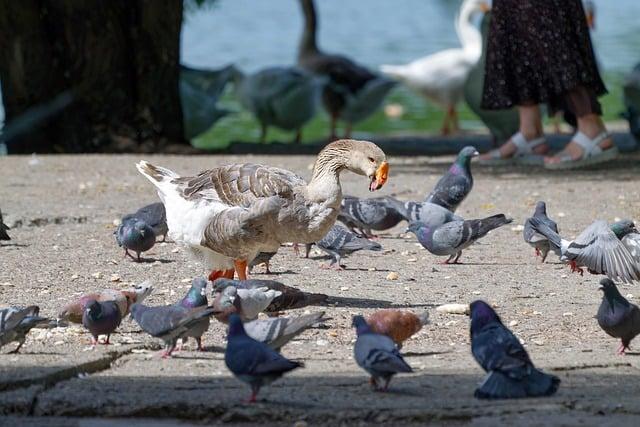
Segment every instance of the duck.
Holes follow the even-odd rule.
[[[297,63],[300,67],[314,74],[327,77],[328,81],[323,90],[322,95],[323,104],[330,117],[331,125],[330,140],[336,139],[337,124],[339,120],[346,122],[345,138],[350,138],[353,124],[361,121],[373,114],[381,105],[387,95],[395,85],[394,81],[374,73],[365,67],[344,56],[326,53],[319,49],[316,38],[318,20],[313,0],[299,0],[304,14],[304,29],[299,46]]]
[[[290,131],[296,131],[294,142],[300,143],[302,135],[302,127],[316,115],[322,88],[322,80],[315,77],[304,71],[294,67],[270,67],[251,74],[245,74],[238,70],[234,74],[235,93],[243,107],[252,113],[261,125],[260,143],[266,142],[268,126],[273,126]]]
[[[340,173],[345,170],[368,177],[370,191],[379,190],[387,182],[389,169],[385,153],[371,141],[339,140],[326,145],[317,156],[311,179],[308,183],[296,174],[284,169],[260,164],[240,163],[221,166],[201,172],[195,176],[181,176],[170,170],[142,160],[136,165],[139,172],[154,184],[165,207],[170,238],[187,248],[188,252],[203,262],[206,267],[212,270],[209,279],[214,280],[220,277],[233,278],[235,272],[241,280],[247,279],[247,264],[261,252],[275,252],[283,242],[311,243],[321,239],[334,224],[339,213],[342,196]]]
[[[482,98],[485,74],[486,52],[488,31],[491,17],[491,12],[487,12],[482,19],[480,26],[482,37],[482,53],[480,58],[477,63],[473,66],[464,85],[464,100],[469,107],[480,119],[487,128],[491,134],[494,146],[498,146],[505,142],[519,130],[519,118],[517,110],[513,108],[501,110],[489,110],[481,108],[481,102]]]
[[[441,131],[444,136],[459,131],[457,118],[456,107],[463,97],[463,88],[469,74],[480,58],[482,47],[481,33],[472,23],[473,18],[479,13],[484,13],[490,9],[485,0],[464,0],[455,22],[455,28],[462,47],[444,50],[403,65],[382,65],[380,69],[382,73],[405,84],[412,89],[438,105],[446,111]]]

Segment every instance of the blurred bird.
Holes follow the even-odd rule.
[[[425,311],[423,313],[417,314],[407,311],[391,309],[383,309],[373,313],[366,319],[367,323],[373,332],[385,335],[391,338],[397,344],[398,349],[402,348],[402,343],[418,332],[425,325],[429,323],[429,313]]]
[[[0,241],[3,240],[11,240],[10,236],[7,234],[7,230],[11,230],[10,229],[3,221],[2,213],[0,210]]]
[[[342,271],[341,258],[358,251],[363,250],[379,251],[383,249],[380,244],[358,236],[339,224],[335,224],[330,230],[322,239],[315,243],[320,249],[330,255],[331,259],[331,263],[327,266],[323,265],[323,268],[334,268]],[[306,244],[306,253],[305,257],[308,258],[311,248],[314,244]]]
[[[261,387],[269,384],[278,379],[284,374],[297,368],[305,366],[301,363],[289,360],[285,358],[265,344],[254,339],[247,335],[241,319],[238,315],[232,314],[229,320],[229,330],[227,338],[228,343],[225,352],[225,364],[234,376],[251,387],[252,394],[248,401],[254,403]]]
[[[119,246],[125,248],[125,257],[129,255],[134,261],[141,262],[140,254],[149,250],[155,245],[156,237],[151,227],[145,222],[134,217],[122,221],[114,233]],[[135,251],[137,257],[135,259],[129,252],[129,250]]]
[[[380,231],[389,229],[395,226],[400,222],[404,220],[404,218],[386,197],[374,198],[359,198],[351,196],[344,196],[341,203],[340,212],[337,219],[347,226],[349,230],[366,238],[378,237],[372,234],[372,230]]]
[[[280,291],[271,290],[266,287],[262,287],[250,289],[244,289],[233,286],[227,286],[216,289],[214,283],[214,299],[212,305],[216,310],[216,319],[227,324],[230,315],[235,313],[239,315],[243,321],[248,321],[256,319],[260,313],[266,310],[266,309],[276,297],[281,295]]]
[[[39,316],[39,306],[30,306],[25,308],[9,307],[0,310],[0,348],[11,342],[18,342],[18,346],[9,353],[18,353],[20,349],[26,340],[26,336],[32,328],[49,323],[49,319],[45,318]]]
[[[164,205],[162,202],[157,202],[145,206],[141,208],[133,214],[128,214],[123,217],[122,222],[129,221],[135,218],[145,223],[152,228],[156,237],[162,236],[161,242],[165,242],[168,229],[166,218],[166,213]]]
[[[505,327],[499,317],[489,305],[482,301],[473,301],[470,306],[471,325],[470,329],[472,353],[475,359],[488,374],[473,395],[478,398],[485,399],[500,399],[548,396],[554,394],[558,388],[561,381],[556,377],[545,373],[535,368],[528,354],[518,339],[510,330]]]
[[[390,381],[395,374],[402,372],[408,373],[413,372],[411,368],[402,357],[392,339],[385,335],[375,333],[370,327],[362,316],[353,316],[353,325],[356,329],[357,338],[354,347],[354,356],[357,363],[364,370],[371,375],[370,382],[375,391],[387,391],[388,386]],[[380,381],[384,384],[380,388]]]
[[[491,231],[497,228],[512,222],[512,218],[507,218],[503,213],[485,218],[460,221],[452,221],[435,228],[430,227],[420,222],[413,222],[409,224],[407,231],[413,232],[424,248],[434,255],[449,255],[449,258],[443,264],[457,264],[463,250],[481,238],[485,236]]]
[[[88,301],[92,300],[96,300],[100,302],[112,301],[117,304],[122,318],[129,314],[130,308],[133,304],[142,302],[153,290],[153,286],[150,281],[146,281],[140,284],[134,285],[130,288],[125,290],[107,289],[86,294],[76,298],[62,309],[58,315],[58,319],[74,323],[81,324],[83,315]]]
[[[117,329],[121,322],[122,318],[118,305],[113,301],[107,301],[101,302],[91,299],[86,303],[82,319],[82,325],[92,334],[92,346],[99,343],[98,339],[99,335],[107,335],[106,340],[100,344],[110,345],[110,335]]]
[[[253,260],[249,262],[248,269],[250,274],[253,268],[253,267],[264,264],[266,269],[264,274],[271,274],[270,268],[270,260],[276,255],[277,251],[275,252],[260,252]]]
[[[244,324],[245,332],[252,338],[266,344],[271,348],[277,351],[294,338],[315,324],[321,323],[328,319],[323,319],[324,311],[314,313],[297,317],[281,317],[255,320]]]
[[[597,320],[600,327],[610,336],[621,339],[621,344],[618,350],[618,354],[625,355],[625,350],[630,349],[630,343],[640,332],[640,310],[637,305],[630,303],[625,297],[621,295],[614,282],[607,278],[601,279],[599,289],[603,291],[603,298],[597,313]]]
[[[535,248],[535,254],[542,257],[541,262],[544,263],[549,252],[552,248],[556,254],[560,257],[560,249],[556,246],[551,246],[547,237],[535,231],[531,223],[531,218],[529,218],[524,222],[523,234],[524,240],[530,245]],[[547,216],[546,209],[546,203],[542,201],[537,202],[533,216],[543,223],[556,233],[558,233],[558,228],[556,223]]]
[[[455,161],[444,175],[439,179],[431,193],[425,198],[425,202],[434,203],[454,212],[471,191],[473,187],[473,178],[471,172],[470,163],[472,158],[479,156],[479,153],[475,147],[471,146],[467,146],[460,151]]]

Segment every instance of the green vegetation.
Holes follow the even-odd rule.
[[[386,100],[385,105],[396,104],[402,106],[403,112],[401,116],[396,118],[387,117],[382,109],[372,116],[354,127],[354,133],[360,137],[368,135],[394,135],[405,134],[438,133],[445,113],[420,96],[399,85]],[[244,111],[234,97],[230,87],[221,102],[222,106],[237,112],[218,122],[212,129],[193,141],[194,146],[205,149],[223,149],[234,141],[258,141],[260,129],[258,124],[249,112]],[[622,91],[621,86],[623,78],[622,74],[608,73],[605,78],[609,93],[600,99],[603,107],[605,121],[618,120],[622,107]],[[316,141],[327,136],[329,127],[327,114],[321,109],[319,114],[303,129],[303,141]],[[479,120],[462,102],[458,112],[462,129],[481,129],[483,125]],[[284,132],[274,128],[269,128],[267,141],[293,141],[294,133]]]

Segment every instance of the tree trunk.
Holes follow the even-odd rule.
[[[117,147],[131,150],[155,148],[168,143],[184,143],[182,120],[178,87],[180,30],[182,18],[182,0],[166,0],[162,2],[123,0],[96,1],[68,0],[30,0],[24,1],[0,0],[0,73],[7,123],[25,113],[28,108],[46,103],[62,92],[69,91],[73,98],[72,104],[46,124],[6,143],[10,153],[49,152],[93,152]]]

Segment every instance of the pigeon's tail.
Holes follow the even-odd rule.
[[[490,371],[482,383],[476,390],[474,394],[476,398],[485,399],[499,399],[550,396],[556,392],[560,383],[560,379],[552,375],[546,374],[532,367],[532,374],[520,379],[512,378],[499,371]]]
[[[480,219],[464,221],[469,225],[471,229],[471,234],[470,236],[471,240],[474,240],[484,236],[491,231],[504,225],[511,223],[513,220],[512,218],[508,218],[503,214],[500,214]]]
[[[551,245],[554,252],[558,253],[562,245],[562,239],[560,235],[549,227],[545,222],[538,218],[533,217],[529,219],[529,223],[533,229],[533,230],[546,237],[549,241]]]

